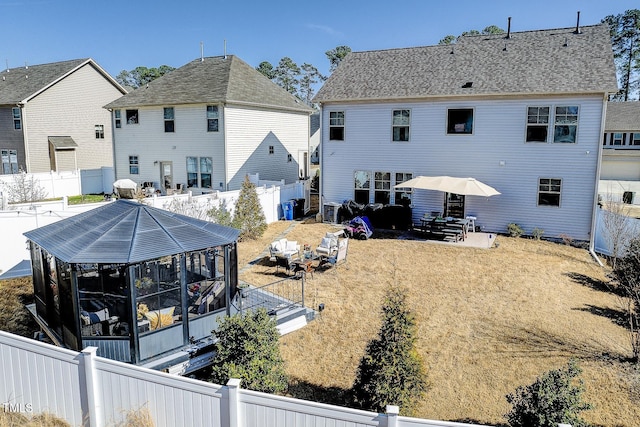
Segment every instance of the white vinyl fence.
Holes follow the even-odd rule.
[[[624,255],[624,245],[631,237],[640,237],[640,219],[620,215],[616,213],[608,211],[598,208],[596,218],[596,230],[594,238],[594,248],[597,253],[603,254],[609,256],[613,255],[612,240],[616,238],[616,234],[620,234],[621,238],[620,242],[622,245],[619,255]],[[606,225],[607,221],[613,224],[610,231]]]
[[[97,207],[104,203],[98,203],[79,205],[68,205],[65,196],[62,200],[47,202],[39,202],[9,205],[7,210],[0,210],[0,226],[2,230],[2,245],[0,245],[0,273],[5,272],[22,261],[29,259],[29,253],[26,246],[26,240],[23,233]],[[175,211],[182,214],[203,219],[207,211],[225,201],[228,209],[232,212],[239,195],[239,190],[228,192],[216,192],[205,195],[193,196],[189,194],[180,194],[169,196],[154,196],[143,199],[144,203],[154,207]],[[293,199],[304,198],[309,185],[307,180],[297,183],[278,186],[261,186],[256,189],[267,223],[275,222],[283,218],[281,203]]]
[[[67,421],[74,426],[98,427],[115,425],[124,421],[127,412],[148,408],[157,427],[189,426],[194,427],[311,427],[329,426],[356,427],[472,427],[468,424],[400,417],[397,406],[388,406],[386,415],[262,393],[242,389],[240,381],[233,379],[225,386],[218,385],[173,375],[97,357],[94,348],[90,347],[79,353],[0,331],[0,405],[6,411],[30,414],[49,412]]]

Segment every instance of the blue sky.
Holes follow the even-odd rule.
[[[597,24],[605,15],[622,13],[626,10],[640,7],[637,0],[582,0],[491,1],[487,0],[429,1],[408,0],[393,2],[375,0],[355,1],[205,0],[160,1],[48,0],[0,0],[0,68],[24,66],[87,57],[93,58],[114,77],[123,69],[130,70],[137,66],[156,67],[163,64],[178,67],[200,56],[200,42],[204,44],[204,56],[222,55],[226,39],[227,53],[236,55],[254,67],[266,59],[275,66],[282,57],[289,56],[300,65],[305,62],[313,64],[323,73],[328,73],[329,65],[324,52],[340,45],[348,45],[355,51],[372,50],[437,44],[447,34],[458,35],[464,31],[496,25],[506,30],[508,17],[512,16],[512,31],[518,31],[575,26],[577,10],[581,10],[581,25]]]

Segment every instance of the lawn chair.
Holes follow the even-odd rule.
[[[292,266],[293,262],[299,259],[300,245],[295,241],[290,241],[286,239],[281,239],[271,243],[269,247],[271,261],[275,261],[276,265],[276,272],[278,272],[280,267],[285,267],[288,274]]]
[[[332,266],[336,266],[346,262],[349,242],[350,238],[342,238],[344,239],[339,239],[338,248],[335,254],[326,258],[322,259],[320,265],[324,266],[328,265]]]
[[[338,241],[340,236],[344,235],[344,231],[340,229],[340,231],[332,233],[328,231],[325,236],[322,240],[320,244],[316,249],[316,254],[321,258],[327,258],[335,255],[338,251]]]

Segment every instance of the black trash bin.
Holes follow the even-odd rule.
[[[293,215],[295,219],[302,219],[304,216],[304,210],[305,200],[304,198],[301,198],[297,199],[293,199],[294,204]]]

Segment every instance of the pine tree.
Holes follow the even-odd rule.
[[[233,226],[241,231],[239,240],[251,239],[256,239],[262,236],[267,227],[266,219],[260,203],[258,197],[255,185],[249,181],[248,175],[246,176],[241,188],[238,200],[236,204],[233,220]]]
[[[218,339],[215,345],[215,357],[213,361],[211,381],[218,384],[226,384],[230,378],[238,378],[242,380],[242,386],[247,389],[270,393],[277,393],[285,391],[287,387],[287,378],[284,367],[284,361],[281,356],[278,344],[279,334],[276,328],[275,320],[270,317],[263,308],[243,315],[237,315],[230,317],[223,317],[217,330],[212,332],[213,336]]]
[[[380,412],[384,411],[387,405],[398,405],[402,415],[412,415],[416,404],[427,389],[426,372],[423,366],[423,361],[415,348],[416,336],[416,325],[414,316],[406,306],[406,291],[392,287],[388,292],[382,308],[383,322],[377,338],[368,343],[365,354],[360,362],[353,388],[353,392],[356,402],[364,408]]]

